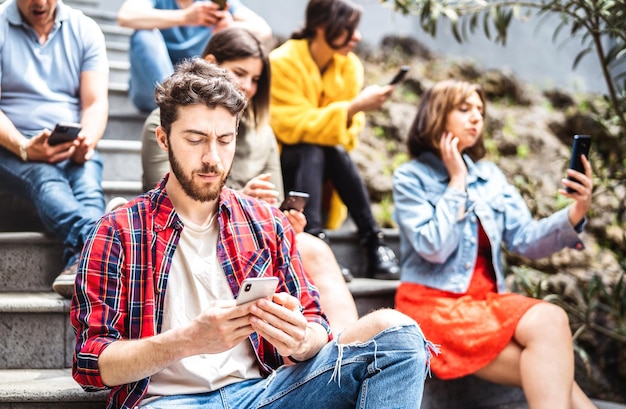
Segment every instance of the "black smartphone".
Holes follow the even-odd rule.
[[[226,7],[227,0],[212,0],[212,1],[220,6],[220,10],[224,10]]]
[[[293,209],[299,211],[303,211],[309,198],[309,194],[307,193],[295,191],[290,191],[280,207],[281,211],[289,210]]]
[[[402,66],[396,74],[389,83],[389,85],[395,85],[402,81],[405,77],[409,70],[409,66]]]
[[[268,277],[258,277],[246,278],[243,282],[236,300],[237,305],[242,304],[262,298],[269,298],[275,293],[278,282],[278,278],[274,276]]]
[[[591,141],[591,135],[574,135],[573,141],[572,152],[569,167],[571,169],[573,169],[579,172],[584,173],[584,168],[581,159],[581,155],[584,155],[587,159],[588,157]],[[567,193],[571,193],[574,191],[570,188],[566,188]],[[568,179],[577,182],[577,180],[569,176]]]
[[[67,122],[61,122],[57,123],[48,140],[48,144],[52,146],[67,142],[72,141],[76,139],[81,130],[81,125],[77,123]]]

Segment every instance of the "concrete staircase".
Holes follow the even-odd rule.
[[[69,302],[51,291],[50,285],[62,268],[60,243],[44,230],[33,207],[28,203],[5,193],[0,192],[0,301],[0,326],[3,330],[3,340],[0,344],[0,409],[42,409],[46,408],[89,409],[103,408],[107,393],[86,393],[72,380],[70,371],[74,342],[74,334],[68,320]],[[131,31],[118,26],[114,18],[121,0],[65,0],[66,4],[79,8],[98,22],[105,34],[110,64],[109,98],[110,102],[109,122],[103,139],[97,147],[105,160],[103,187],[107,201],[115,196],[134,197],[141,192],[140,131],[146,115],[138,112],[127,98],[128,60],[128,37]],[[451,382],[444,382],[433,379],[428,379],[422,408],[526,408],[520,389],[500,387],[470,377]],[[387,282],[362,278],[365,267],[365,258],[355,233],[349,230],[329,233],[329,238],[339,261],[353,271],[357,277],[349,286],[355,298],[360,315],[381,307],[391,307],[398,282]],[[398,252],[397,232],[390,230],[385,232],[389,246]],[[616,408],[621,406],[602,403],[602,408]]]

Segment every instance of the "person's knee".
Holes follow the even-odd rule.
[[[550,339],[554,339],[554,337],[559,336],[566,338],[571,338],[571,332],[567,313],[559,306],[546,302],[542,302],[530,308],[519,323],[516,332],[516,338],[518,338],[525,344],[533,339],[545,339],[547,334],[551,334]]]
[[[396,310],[390,309],[381,309],[370,313],[361,318],[355,323],[346,328],[342,333],[339,341],[344,344],[355,342],[362,342],[372,338],[381,332],[394,327],[408,325],[417,325],[413,319],[402,313]]]
[[[315,236],[305,232],[303,232],[296,235],[296,245],[300,253],[303,260],[305,259],[312,262],[316,265],[327,259],[334,260],[334,254],[329,245],[322,240]]]
[[[296,245],[299,251],[306,271],[318,287],[326,287],[336,285],[339,280],[344,280],[334,255],[329,245],[322,240],[308,233],[303,232],[296,235]]]

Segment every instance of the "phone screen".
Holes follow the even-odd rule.
[[[584,173],[584,168],[581,159],[581,155],[588,157],[591,141],[591,137],[588,135],[575,135],[572,148],[572,154],[570,160],[569,168],[575,170],[579,172]],[[574,191],[569,188],[565,188],[567,192],[571,193]],[[577,180],[569,176],[568,179],[577,182]]]

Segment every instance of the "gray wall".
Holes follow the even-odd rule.
[[[491,42],[480,32],[471,37],[467,44],[458,44],[451,35],[447,21],[440,23],[437,37],[433,39],[420,28],[416,18],[403,16],[382,5],[379,0],[354,0],[363,6],[364,12],[360,29],[366,42],[377,45],[385,34],[412,35],[436,53],[456,58],[471,58],[484,68],[507,68],[513,71],[519,78],[529,82],[540,88],[563,87],[571,91],[580,91],[605,92],[606,88],[599,64],[594,54],[587,55],[574,71],[571,65],[580,48],[580,41],[563,35],[561,40],[557,43],[552,42],[552,35],[556,24],[554,20],[541,23],[536,19],[526,22],[514,22],[511,27],[506,47]],[[302,25],[307,0],[243,0],[246,4],[267,20],[276,34],[287,36],[295,29]]]

